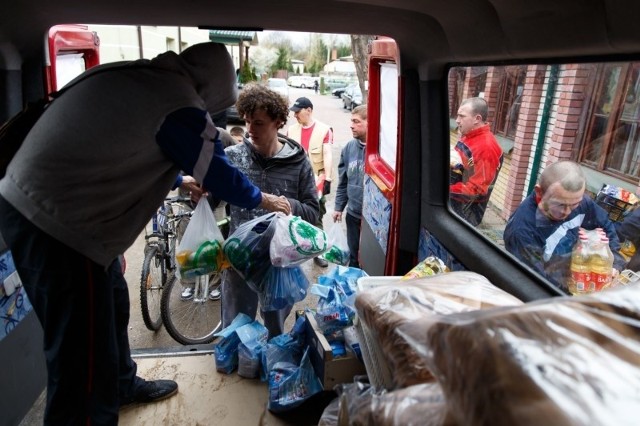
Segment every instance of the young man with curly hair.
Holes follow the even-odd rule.
[[[225,152],[231,164],[235,166],[241,171],[259,188],[286,200],[290,207],[290,213],[297,216],[312,224],[317,223],[319,211],[318,199],[313,170],[304,150],[300,144],[278,133],[287,121],[288,111],[287,101],[279,94],[260,84],[250,84],[245,87],[239,96],[236,106],[239,114],[245,120],[248,137],[243,142],[227,148]],[[258,296],[235,270],[229,269],[224,274],[222,288],[222,326],[227,327],[240,312],[244,313],[255,319],[258,305]],[[288,306],[276,311],[260,311],[270,338],[284,332],[284,322],[294,306]],[[249,210],[232,204],[230,230],[231,234],[242,224],[269,212],[262,209]]]

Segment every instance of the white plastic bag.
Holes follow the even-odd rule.
[[[224,257],[222,246],[224,239],[213,214],[206,197],[201,197],[191,218],[183,236],[176,250],[176,259],[178,267],[177,276],[184,281],[193,281],[196,277],[221,271],[227,264]]]
[[[343,266],[348,266],[350,261],[350,251],[348,247],[347,239],[340,222],[333,222],[330,226],[328,232],[329,250],[322,255],[322,258],[329,262]]]
[[[322,229],[316,227],[297,216],[287,215],[279,213],[276,222],[275,232],[270,244],[270,253],[271,263],[275,266],[282,267],[286,267],[298,265],[325,252],[328,248],[327,235]]]

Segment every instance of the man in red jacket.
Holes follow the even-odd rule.
[[[503,157],[502,149],[491,132],[487,123],[488,106],[486,100],[482,98],[476,97],[464,100],[458,109],[456,121],[461,138],[457,143],[451,157],[459,155],[459,159],[452,159],[452,169],[450,185],[450,203],[453,210],[475,227],[481,222],[500,169],[502,165]]]

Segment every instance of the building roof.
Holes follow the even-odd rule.
[[[209,30],[209,40],[215,42],[226,44],[238,44],[241,42],[248,42],[252,45],[257,45],[258,43],[256,31],[248,31],[226,30]]]

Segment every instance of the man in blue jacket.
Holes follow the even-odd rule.
[[[571,161],[559,161],[546,167],[541,176],[533,194],[526,198],[509,219],[504,233],[505,249],[558,287],[567,291],[570,274],[571,253],[578,239],[579,228],[590,230],[601,228],[605,231],[609,239],[609,245],[614,255],[614,275],[624,267],[624,260],[619,252],[620,246],[613,223],[609,219],[606,211],[596,204],[592,199],[585,195],[586,180],[579,165]]]
[[[350,253],[350,266],[359,268],[359,244],[361,225],[364,176],[364,168],[367,125],[367,108],[365,104],[352,109],[351,129],[354,139],[350,140],[342,150],[338,170],[338,186],[336,191],[334,211],[332,215],[334,222],[342,222],[343,213],[346,206],[346,218],[347,240]]]

